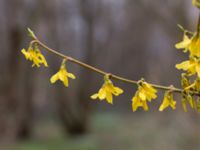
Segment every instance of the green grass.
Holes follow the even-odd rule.
[[[168,112],[162,113],[154,113],[150,112],[148,113],[139,113],[129,114],[101,113],[95,114],[91,119],[91,128],[90,132],[86,135],[79,137],[75,137],[71,138],[68,136],[64,135],[58,122],[54,120],[37,123],[34,129],[33,139],[29,140],[10,145],[9,147],[4,145],[4,147],[0,149],[5,150],[148,150],[170,150],[195,150],[200,149],[200,124],[198,120],[198,116],[192,117],[188,114]]]
[[[67,139],[62,138],[64,139],[58,139],[43,141],[32,141],[21,143],[16,144],[17,150],[92,150],[97,149],[97,146],[95,142],[91,140],[94,140],[89,138],[75,139]]]

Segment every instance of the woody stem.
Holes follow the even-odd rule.
[[[88,69],[99,74],[104,75],[104,76],[109,74],[109,77],[113,79],[121,81],[126,83],[138,85],[138,81],[133,80],[122,77],[111,73],[109,73],[97,68],[85,63],[78,60],[69,56],[63,54],[55,50],[50,48],[46,45],[43,43],[36,37],[31,43],[32,44],[37,44],[42,47],[49,52],[54,54],[60,57],[78,65]],[[151,84],[149,83],[151,86],[157,89],[163,90],[167,91],[168,90],[178,93],[181,93],[185,91],[182,89],[177,88],[173,86],[164,86],[155,84]],[[196,92],[192,92],[191,94],[200,96],[200,93]]]

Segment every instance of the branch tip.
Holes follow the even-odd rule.
[[[28,35],[33,38],[36,39],[37,39],[37,38],[33,31],[29,28],[27,28],[28,32]]]

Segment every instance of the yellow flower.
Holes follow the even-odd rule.
[[[48,66],[47,62],[45,58],[41,53],[40,51],[36,46],[34,50],[31,45],[26,52],[25,48],[24,50],[23,48],[21,51],[24,55],[26,59],[32,61],[33,63],[32,67],[37,66],[35,67],[40,67],[41,64],[44,64],[45,67],[49,67]]]
[[[184,52],[187,52],[189,48],[191,42],[191,38],[190,40],[189,38],[186,34],[185,32],[184,34],[183,41],[180,42],[175,45],[176,48],[179,49],[185,49]]]
[[[182,76],[181,83],[183,89],[187,89],[190,85],[190,81],[186,73],[182,73],[181,76]]]
[[[193,75],[193,74],[197,73],[198,77],[200,77],[200,61],[197,59],[193,57],[194,58],[192,58],[189,60],[188,60],[176,65],[177,70],[178,69],[181,69],[188,72],[189,75]]]
[[[192,0],[192,4],[200,9],[200,1],[198,0]]]
[[[200,78],[197,78],[194,83],[194,85],[195,83],[194,88],[196,91],[200,91]]]
[[[138,108],[139,107],[144,107],[142,108],[146,111],[148,111],[149,107],[148,109],[147,101],[146,100],[142,100],[139,95],[139,91],[137,91],[135,95],[132,99],[132,111],[135,112]]]
[[[183,29],[181,29],[185,31],[184,32],[183,41],[180,42],[175,45],[176,48],[179,49],[184,49],[184,52],[187,52],[189,50],[191,58],[192,57],[197,56],[195,57],[200,57],[200,36],[199,34],[195,32],[196,33],[191,33],[191,38],[188,36],[187,35],[188,31],[187,31]]]
[[[186,103],[187,100],[184,94],[182,97],[182,105],[184,112],[187,112],[187,108]]]
[[[56,82],[58,80],[62,81],[65,86],[68,87],[69,86],[68,79],[69,78],[75,79],[76,78],[74,74],[73,76],[73,74],[68,72],[66,68],[65,63],[66,59],[65,61],[64,59],[62,63],[59,71],[51,77],[50,81],[52,84]]]
[[[195,79],[194,83],[190,85],[184,89],[186,91],[191,90],[200,91],[200,78],[198,77],[199,78]]]
[[[198,100],[197,98],[195,106],[197,112],[200,112],[200,98],[198,96]]]
[[[132,99],[132,109],[134,113],[138,108],[139,107],[144,107],[142,108],[146,111],[148,111],[148,108],[147,101],[151,102],[151,100],[156,98],[157,97],[156,92],[157,94],[157,90],[155,89],[149,84],[147,82],[141,81],[139,84],[139,85],[138,89],[136,93]]]
[[[173,101],[173,97],[172,92],[169,92],[167,91],[164,96],[164,97],[163,101],[159,109],[159,111],[162,111],[166,108],[170,106],[172,109],[176,109],[176,102],[174,99]]]
[[[193,37],[189,46],[189,49],[192,57],[193,56],[200,57],[200,38],[199,34],[195,33]]]
[[[185,113],[186,111],[187,113],[187,108],[186,103],[188,102],[191,108],[194,108],[194,101],[193,97],[189,94],[183,94],[182,97],[182,105]]]
[[[98,92],[98,93],[93,94],[91,97],[91,99],[95,99],[100,98],[98,99],[102,100],[106,99],[107,102],[111,104],[113,104],[113,95],[118,96],[123,93],[123,90],[121,88],[117,87],[114,86],[111,80],[110,80],[108,75],[107,74],[104,78],[104,83],[103,85]]]

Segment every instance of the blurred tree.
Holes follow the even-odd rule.
[[[0,24],[5,24],[5,26],[1,26],[0,30],[5,36],[0,37],[2,41],[7,40],[1,44],[2,53],[1,53],[3,61],[0,63],[0,67],[4,69],[1,74],[1,81],[0,94],[1,98],[0,115],[0,130],[1,134],[0,135],[2,139],[9,139],[24,138],[29,136],[31,123],[30,122],[32,111],[31,99],[33,90],[32,89],[30,76],[32,71],[25,68],[21,61],[19,53],[20,48],[24,40],[23,39],[25,25],[23,21],[21,21],[21,17],[24,17],[22,11],[24,7],[24,2],[20,0],[14,1],[7,1],[3,0],[5,1],[1,1],[1,14],[3,14],[0,19],[2,23]],[[22,76],[21,72],[26,72],[26,74]]]
[[[86,132],[88,128],[88,113],[90,112],[89,105],[89,94],[88,90],[90,86],[90,81],[92,77],[92,75],[86,70],[82,68],[79,74],[80,79],[78,84],[78,88],[76,92],[76,96],[73,100],[74,109],[69,105],[65,104],[65,103],[64,99],[60,104],[60,111],[61,117],[66,129],[66,131],[73,135],[78,135],[82,134]],[[79,10],[79,16],[83,23],[83,35],[81,40],[82,42],[81,51],[85,52],[84,53],[83,60],[85,63],[92,64],[93,60],[94,38],[95,20],[97,17],[99,12],[98,12],[100,5],[99,6],[99,1],[89,0],[78,0],[77,3],[77,7]],[[63,95],[62,98],[63,100]]]

